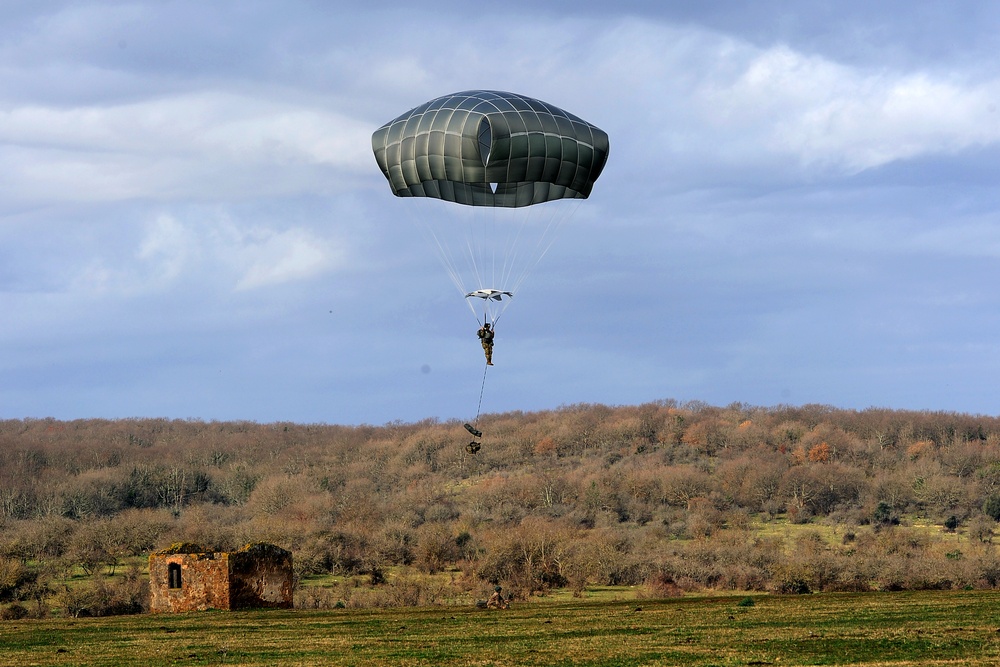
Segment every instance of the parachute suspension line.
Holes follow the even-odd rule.
[[[551,203],[555,205],[561,203],[559,214],[553,215],[549,218],[543,231],[538,237],[534,249],[529,255],[530,260],[523,268],[513,282],[512,291],[517,292],[527,277],[537,266],[555,243],[563,226],[573,217],[583,200],[578,199],[567,202]]]
[[[476,280],[475,288],[496,288],[503,289],[503,281],[497,278],[498,252],[501,259],[507,255],[501,252],[492,241],[496,234],[497,209],[493,207],[474,207],[471,213],[473,224],[467,226],[468,256],[473,259],[473,274]]]
[[[494,261],[493,275],[497,277],[499,268],[499,280],[495,279],[489,286],[518,293],[525,281],[546,255],[557,240],[564,225],[573,218],[583,200],[553,202],[519,209],[517,214],[512,214],[512,209],[487,208],[482,214],[489,215],[489,224],[474,225],[489,232],[490,238],[479,244],[480,248],[491,247],[495,255],[499,254],[501,261]],[[500,304],[495,306],[493,319],[494,325],[510,305],[510,299],[506,299]],[[517,221],[505,220],[510,224],[496,223],[500,212]],[[484,272],[478,272],[479,282],[485,287],[483,280]],[[531,229],[537,225],[542,226],[541,231]]]
[[[464,295],[464,291],[460,275],[453,258],[447,248],[442,242],[429,223],[424,223],[424,229],[430,235],[434,242],[437,249],[439,258],[441,262],[453,283],[460,292]]]
[[[526,229],[530,228],[533,218],[537,211],[532,207],[526,207],[521,213],[509,215],[513,219],[520,219],[520,224],[514,225],[510,224],[505,226],[506,234],[503,244],[503,256],[504,262],[501,268],[501,283],[506,287],[510,285],[511,277],[518,265],[519,247],[519,241]]]
[[[466,293],[466,287],[463,283],[462,277],[457,265],[456,260],[446,243],[444,243],[435,231],[432,224],[426,219],[421,219],[422,226],[424,230],[432,239],[437,250],[438,257],[441,263],[453,284],[466,302],[474,317],[478,320],[478,315],[473,304],[469,300],[464,298]]]
[[[463,284],[466,295],[471,288],[486,288],[517,292],[527,278],[558,238],[558,232],[580,204],[577,200],[514,209],[502,207],[478,207],[462,208],[467,218],[458,226],[464,231],[457,255],[463,256],[467,268],[465,275],[473,281]],[[484,316],[482,322],[489,321],[495,324],[510,305],[510,298],[494,303],[488,300],[484,305]]]
[[[526,280],[556,242],[565,223],[573,217],[582,199],[545,203],[516,209],[501,207],[463,207],[438,211],[428,208],[419,219],[432,241],[443,267],[480,326],[488,321],[495,325],[510,304],[511,298],[505,297],[497,302],[486,298],[481,314],[467,293],[475,289],[496,289],[518,293]]]
[[[526,276],[537,262],[531,262],[532,257],[531,248],[522,248],[521,238],[534,225],[539,213],[535,208],[529,208],[527,214],[507,240],[508,255],[510,256],[510,263],[505,278],[512,281],[511,291],[518,291]],[[527,255],[528,260],[522,264],[519,258],[522,253]],[[514,271],[517,266],[521,266],[521,270],[515,276]]]

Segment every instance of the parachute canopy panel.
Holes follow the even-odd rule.
[[[501,301],[504,296],[510,298],[514,297],[512,292],[489,288],[483,288],[467,293],[465,298],[479,298],[484,300],[489,299],[496,301]]]
[[[607,160],[610,145],[607,134],[595,126],[550,104],[525,96],[499,91],[478,90],[457,93],[437,98],[417,107],[382,126],[371,137],[376,160],[396,196],[435,198],[466,205],[515,208],[564,198],[583,199],[588,197]]]

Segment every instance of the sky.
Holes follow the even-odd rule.
[[[845,409],[885,408],[1000,415],[1000,4],[988,1],[715,1],[434,3],[234,0],[102,1],[6,0],[0,7],[0,418],[143,418],[354,424],[473,419],[480,413],[547,410],[582,403],[632,405],[665,400],[761,406],[823,404]],[[550,102],[605,130],[610,138],[610,158],[589,199],[581,201],[498,322],[494,365],[486,373],[475,320],[448,276],[419,218],[437,214],[392,194],[372,155],[370,134],[382,124],[432,98],[469,89],[512,91]]]

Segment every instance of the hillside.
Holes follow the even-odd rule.
[[[339,586],[321,595],[302,587],[297,602],[303,606],[429,603],[458,595],[479,595],[498,582],[520,597],[566,587],[578,592],[600,585],[637,585],[649,596],[675,595],[687,590],[720,589],[785,592],[936,588],[994,588],[1000,580],[1000,560],[991,539],[1000,513],[1000,418],[952,413],[798,407],[711,406],[664,401],[638,406],[573,405],[547,412],[494,414],[482,417],[483,449],[473,456],[465,451],[468,435],[460,422],[393,423],[377,426],[163,420],[8,420],[0,422],[0,603],[57,596],[60,578],[80,567],[86,573],[108,573],[151,550],[182,540],[222,551],[253,541],[270,541],[293,551],[299,578],[336,575]]]

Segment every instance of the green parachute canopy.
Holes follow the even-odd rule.
[[[518,94],[477,89],[443,96],[422,104],[379,128],[372,136],[372,147],[378,164],[396,196],[433,198],[473,206],[515,208],[562,199],[586,199],[604,167],[609,151],[608,135],[597,127],[553,105]]]

